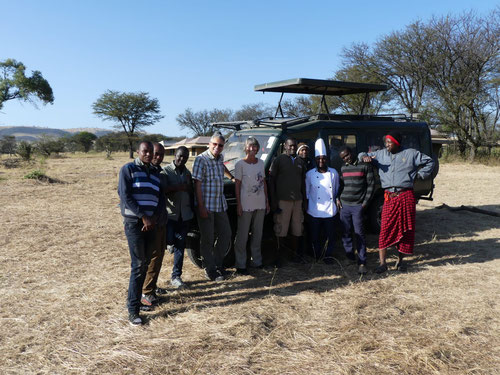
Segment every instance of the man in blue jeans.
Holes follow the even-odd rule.
[[[182,146],[176,150],[174,160],[168,166],[164,167],[161,173],[165,175],[167,180],[166,197],[167,211],[168,215],[167,232],[167,244],[174,256],[174,262],[171,277],[171,285],[177,288],[183,288],[187,286],[181,279],[186,238],[189,228],[191,219],[195,216],[192,210],[192,196],[193,192],[191,172],[185,167],[189,157],[189,152],[186,147]]]
[[[120,199],[121,213],[124,219],[124,228],[128,243],[131,260],[131,272],[130,276],[127,303],[130,324],[135,326],[143,324],[142,319],[139,314],[141,307],[141,299],[142,289],[152,252],[158,247],[159,238],[156,224],[158,215],[161,210],[165,210],[165,200],[161,189],[159,172],[150,166],[154,152],[153,144],[149,142],[141,142],[137,150],[138,156],[134,161],[126,164],[121,168],[119,176],[118,192]]]
[[[358,250],[358,274],[367,274],[366,261],[366,244],[364,227],[363,222],[363,212],[368,205],[374,190],[374,179],[373,170],[370,164],[358,161],[349,147],[344,147],[340,150],[339,155],[344,164],[341,168],[340,196],[339,204],[341,208],[340,212],[340,216],[342,227],[342,239],[347,258],[353,261],[356,261],[353,245],[352,236],[352,230],[354,229]]]

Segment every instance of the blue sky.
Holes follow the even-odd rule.
[[[13,58],[24,63],[29,71],[39,69],[54,89],[55,104],[34,108],[30,103],[6,102],[0,114],[0,126],[17,126],[24,125],[57,128],[99,127],[110,128],[112,123],[104,122],[92,114],[91,104],[108,89],[128,92],[145,91],[159,100],[164,119],[146,131],[175,136],[186,135],[186,131],[179,128],[175,118],[189,106],[194,110],[221,108],[239,109],[242,105],[260,102],[277,104],[278,94],[253,92],[254,84],[299,77],[322,79],[332,77],[339,67],[342,48],[357,42],[372,43],[385,34],[396,31],[417,20],[426,20],[435,15],[458,14],[472,9],[482,16],[495,8],[497,2],[484,0],[354,1],[249,1],[105,1],[50,1],[0,0],[2,31],[0,35],[0,59]]]

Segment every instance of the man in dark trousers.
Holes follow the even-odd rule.
[[[355,261],[356,257],[353,249],[352,232],[353,228],[358,250],[358,270],[359,274],[367,274],[366,261],[366,247],[365,232],[363,222],[363,213],[368,205],[373,193],[375,184],[374,180],[373,169],[371,165],[357,160],[349,147],[344,147],[340,150],[339,155],[344,164],[341,168],[340,195],[340,199],[337,199],[340,207],[340,217],[342,228],[342,240],[346,255],[350,260]]]
[[[285,153],[278,156],[273,162],[270,168],[269,190],[271,201],[271,208],[274,213],[274,231],[278,241],[278,253],[276,259],[276,266],[280,265],[279,255],[282,251],[283,239],[287,236],[290,226],[291,238],[291,246],[295,255],[294,260],[299,262],[303,262],[302,253],[302,249],[299,249],[299,238],[303,233],[304,210],[305,200],[305,180],[306,166],[303,160],[297,156],[297,142],[294,138],[290,137],[286,139],[284,146]]]
[[[171,285],[176,288],[184,288],[186,285],[181,278],[183,265],[184,254],[187,234],[190,226],[190,222],[194,215],[192,208],[193,189],[192,186],[192,177],[190,172],[185,165],[189,158],[189,151],[185,146],[181,146],[176,150],[174,160],[170,164],[163,168],[162,174],[167,178],[167,202],[168,221],[167,228],[167,244],[174,256],[173,267],[171,277]]]
[[[120,199],[121,213],[124,219],[124,228],[128,243],[131,260],[131,272],[130,276],[127,303],[130,324],[135,326],[143,324],[142,319],[139,314],[141,307],[141,292],[152,253],[158,245],[157,221],[158,213],[165,209],[165,201],[161,190],[159,172],[150,165],[153,158],[154,150],[152,142],[143,142],[139,144],[137,152],[138,156],[134,161],[126,164],[121,168],[119,176],[118,192]]]
[[[142,290],[142,294],[141,303],[146,306],[152,306],[158,302],[157,294],[165,294],[168,292],[163,288],[158,288],[157,283],[164,256],[166,244],[166,234],[167,214],[164,208],[158,215],[156,226],[157,238],[157,247],[153,250]],[[152,161],[149,167],[160,174],[160,183],[163,194],[165,194],[167,186],[167,181],[165,176],[161,174],[162,169],[161,164],[164,158],[165,150],[163,145],[159,143],[154,143],[154,152]]]
[[[415,226],[416,202],[413,189],[414,178],[426,179],[431,175],[434,165],[432,158],[414,149],[402,147],[402,136],[399,132],[391,131],[385,137],[385,149],[367,153],[359,153],[358,159],[375,165],[378,169],[382,188],[385,189],[382,213],[381,229],[379,239],[379,253],[380,265],[375,269],[375,273],[383,273],[387,271],[386,256],[388,247],[395,245],[398,251],[398,260],[396,264],[396,269],[402,271],[406,270],[403,260],[404,256],[413,254]]]

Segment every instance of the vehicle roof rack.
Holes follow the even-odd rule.
[[[284,117],[283,111],[281,105],[284,93],[290,93],[314,95],[320,95],[322,96],[318,114],[324,108],[327,114],[330,114],[326,101],[325,96],[340,96],[354,94],[365,94],[364,101],[361,110],[361,116],[369,101],[369,93],[374,92],[387,91],[389,86],[382,84],[375,84],[355,82],[325,80],[302,78],[295,78],[287,80],[262,84],[254,86],[254,91],[269,92],[280,92],[281,96],[274,117],[277,117],[278,112]]]

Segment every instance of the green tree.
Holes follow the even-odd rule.
[[[98,138],[95,134],[85,131],[81,132],[79,132],[70,137],[68,141],[76,144],[79,149],[86,153],[89,152],[93,145],[95,140]]]
[[[102,136],[98,138],[95,142],[95,147],[96,151],[105,151],[108,158],[110,157],[112,152],[121,152],[129,150],[129,137],[123,132],[114,132]],[[137,142],[137,136],[138,135],[134,134],[134,141]]]
[[[8,135],[4,135],[0,140],[0,153],[3,154],[7,154],[12,155],[16,153],[16,143],[15,136]]]
[[[24,160],[27,161],[31,160],[33,152],[33,146],[32,144],[24,140],[19,142],[16,149],[16,153]]]
[[[44,104],[53,103],[54,99],[53,92],[47,80],[43,78],[41,72],[37,71],[32,71],[32,76],[25,76],[26,68],[24,64],[13,59],[7,59],[0,62],[0,110],[3,106],[3,102],[16,99],[32,103],[36,106],[35,99],[39,100]]]
[[[50,136],[43,134],[35,143],[35,151],[41,155],[49,157],[53,154],[58,154],[64,152],[66,143],[65,139]]]
[[[129,144],[129,153],[131,159],[134,155],[135,132],[145,127],[152,125],[164,117],[160,113],[160,108],[158,100],[154,98],[150,98],[148,93],[144,92],[131,93],[108,90],[97,99],[92,106],[94,114],[106,121],[111,121],[115,122],[114,127],[123,129],[128,138]]]

